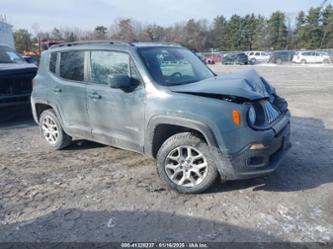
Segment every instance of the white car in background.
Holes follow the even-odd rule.
[[[310,63],[332,63],[330,59],[330,58],[329,54],[325,52],[315,51],[298,51],[294,56],[292,62],[297,63],[305,64]]]
[[[263,63],[267,63],[269,61],[270,55],[268,52],[262,51],[251,51],[246,55],[248,55],[248,59],[250,63],[250,64]]]

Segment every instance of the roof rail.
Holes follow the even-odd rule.
[[[131,43],[121,41],[111,40],[89,40],[85,41],[82,41],[66,42],[58,44],[53,45],[48,49],[51,49],[59,47],[68,47],[80,45],[91,44],[97,44],[95,43],[102,44],[110,44],[127,45],[131,45]]]

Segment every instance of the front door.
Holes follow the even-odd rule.
[[[134,64],[129,55],[125,52],[109,51],[103,51],[93,50],[90,54],[90,72],[89,83],[87,86],[88,112],[89,117],[92,129],[92,135],[94,140],[119,147],[141,152],[143,151],[144,135],[144,112],[145,92],[144,87]],[[120,75],[128,75],[137,86],[130,90],[115,88],[111,88],[109,84],[110,78]]]

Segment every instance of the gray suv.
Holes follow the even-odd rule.
[[[73,139],[86,139],[152,156],[157,160],[157,170],[161,178],[172,188],[183,193],[197,193],[206,190],[219,177],[222,181],[248,178],[264,175],[274,171],[289,148],[290,118],[287,102],[276,94],[275,90],[253,70],[217,76],[192,52],[181,46],[174,44],[140,43],[128,43],[109,41],[100,42],[76,42],[57,45],[42,53],[38,74],[34,79],[31,101],[34,118],[39,125],[41,133],[47,143],[55,149],[62,149],[69,145]]]

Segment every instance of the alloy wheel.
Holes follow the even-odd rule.
[[[203,154],[197,149],[191,146],[179,146],[170,152],[166,158],[165,163],[165,171],[169,179],[174,183],[179,186],[188,187],[193,187],[201,183],[207,175],[208,171],[208,165],[207,160]]]
[[[47,115],[48,116],[45,116],[42,122],[42,129],[43,135],[46,141],[53,145],[57,143],[59,135],[59,130],[57,125],[53,118],[51,116]]]

